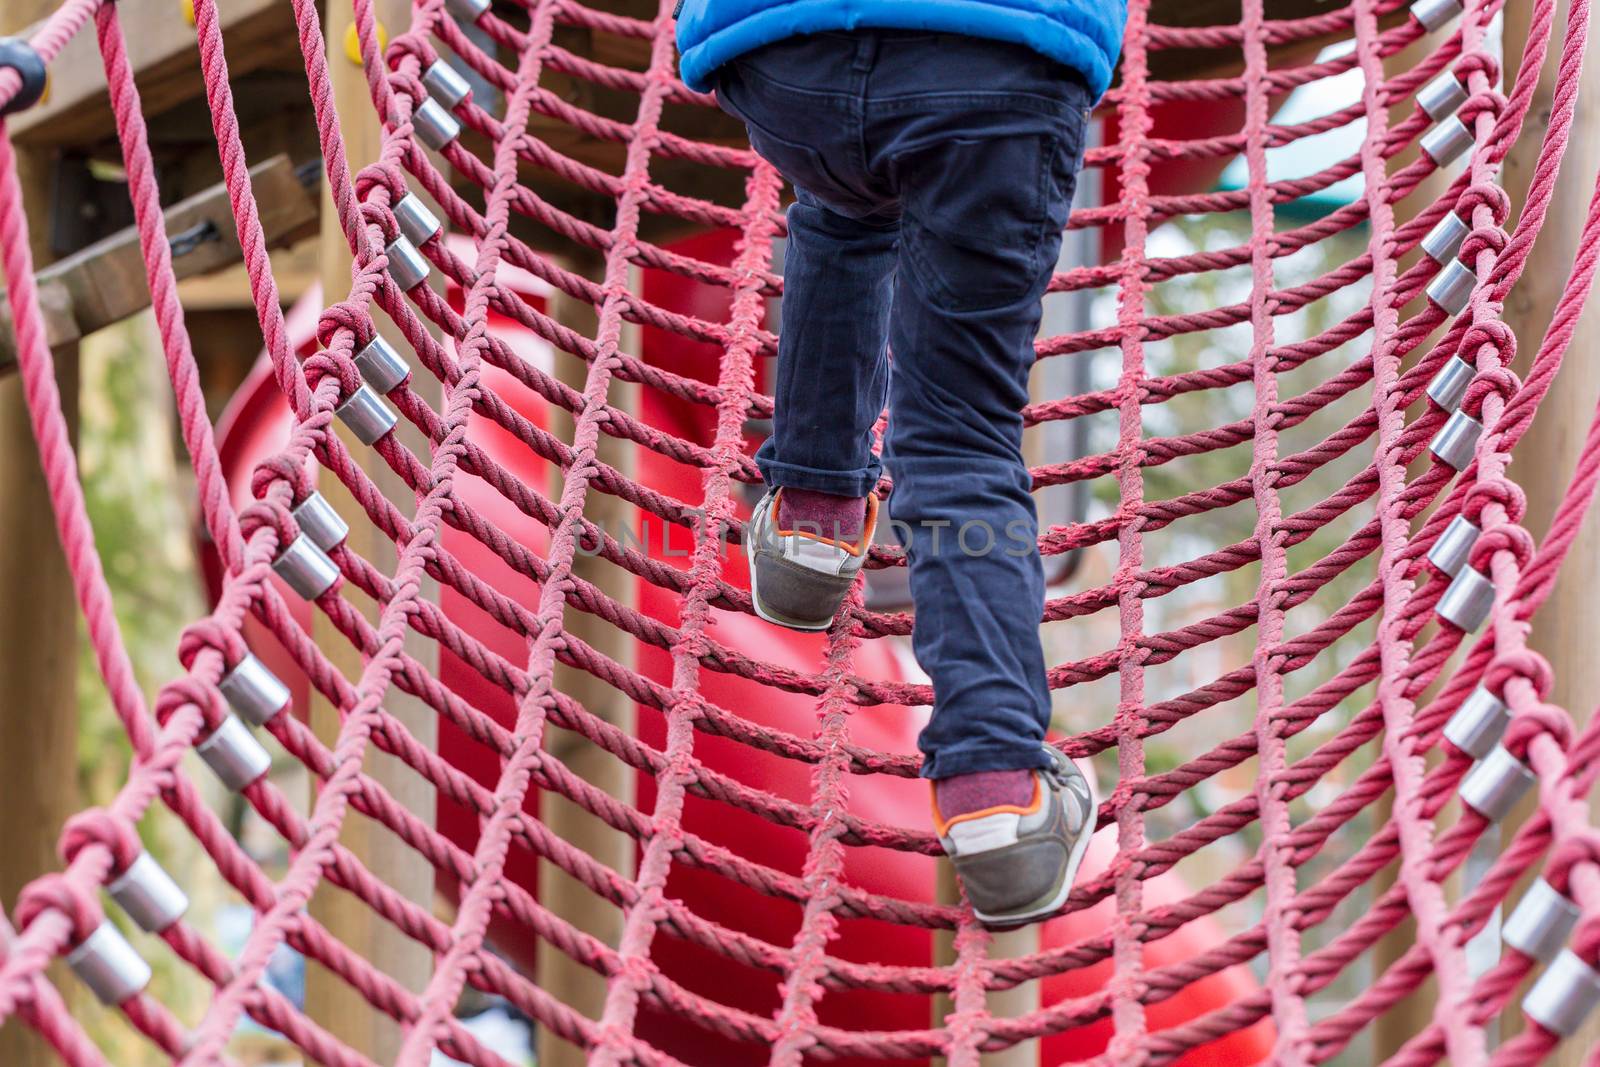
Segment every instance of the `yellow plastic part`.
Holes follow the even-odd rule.
[[[353,23],[348,26],[344,35],[344,50],[347,57],[353,64],[362,65],[362,60],[359,35],[356,27]],[[380,20],[376,26],[380,54],[387,47],[388,41],[387,29]]]

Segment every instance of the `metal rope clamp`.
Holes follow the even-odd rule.
[[[413,111],[413,125],[420,140],[428,147],[440,152],[460,134],[461,128],[459,121],[430,96]]]
[[[1510,721],[1509,710],[1504,702],[1480,684],[1465,699],[1447,723],[1443,732],[1443,737],[1461,751],[1479,760],[1488,756],[1499,743]]]
[[[427,278],[429,271],[428,261],[409,239],[402,235],[397,237],[385,247],[387,269],[396,286],[403,291],[410,291]]]
[[[1458,0],[1417,0],[1410,8],[1410,12],[1428,31],[1436,31],[1461,15],[1463,9]]]
[[[1430,443],[1430,450],[1435,457],[1458,472],[1466,469],[1473,459],[1478,442],[1484,430],[1483,424],[1463,411],[1456,410]]]
[[[142,851],[124,872],[107,886],[108,893],[124,912],[145,932],[159,934],[181,918],[186,911],[189,903],[187,896],[171,877],[147,851]]]
[[[1564,1038],[1574,1035],[1600,1000],[1600,974],[1570,950],[1564,950],[1557,956],[1522,1001],[1523,1011],[1528,1017],[1553,1034]]]
[[[291,511],[291,515],[302,533],[309,537],[316,546],[326,552],[330,552],[346,539],[350,527],[320,493],[313,490]]]
[[[196,747],[196,751],[224,786],[232,792],[239,792],[263,776],[270,770],[271,756],[240,719],[228,714],[214,731]]]
[[[102,1003],[113,1006],[120,1004],[141,992],[153,977],[151,968],[110,920],[103,919],[97,928],[67,955],[65,962]]]
[[[1470,225],[1452,210],[1442,217],[1422,240],[1420,246],[1424,252],[1442,266],[1455,259],[1465,238],[1470,231]]]
[[[16,113],[31,107],[43,97],[47,84],[46,64],[35,48],[26,40],[16,37],[0,37],[0,68],[8,68],[15,71],[21,79],[21,85],[10,101],[0,105],[0,116]]]
[[[1493,582],[1480,572],[1470,567],[1463,567],[1457,573],[1436,606],[1436,612],[1440,618],[1466,632],[1476,632],[1486,620],[1493,606],[1495,593]]]
[[[445,6],[449,13],[460,22],[474,23],[491,9],[491,0],[446,0]]]
[[[1474,135],[1457,116],[1451,115],[1427,131],[1419,141],[1420,149],[1439,167],[1446,167],[1453,163],[1474,146]]]
[[[272,564],[273,571],[299,595],[307,600],[315,600],[333,587],[339,576],[339,569],[326,554],[303,532],[291,542]]]
[[[468,99],[471,93],[471,87],[464,77],[449,64],[441,59],[430,65],[422,76],[422,82],[432,98],[436,100],[447,110],[452,110]]]
[[[1451,521],[1429,549],[1427,556],[1428,562],[1444,574],[1452,577],[1456,576],[1467,563],[1472,549],[1480,535],[1479,528],[1459,513]]]
[[[1562,950],[1581,915],[1577,905],[1558,892],[1540,877],[1531,885],[1503,927],[1502,939],[1506,945],[1541,963],[1549,963]]]
[[[1454,412],[1459,408],[1469,386],[1476,375],[1476,367],[1457,356],[1452,356],[1430,381],[1426,389],[1428,397],[1443,410]]]
[[[1447,70],[1419,89],[1416,95],[1417,103],[1428,117],[1436,122],[1455,113],[1468,98],[1467,90],[1452,72]]]
[[[401,233],[416,246],[425,244],[442,231],[441,222],[416,194],[408,193],[392,209]]]
[[[388,393],[403,383],[410,377],[411,369],[407,362],[391,344],[381,336],[374,336],[373,340],[366,345],[355,358],[355,365],[365,383],[380,393]]]
[[[247,653],[219,684],[219,690],[235,713],[254,726],[263,726],[283,710],[289,703],[291,696],[289,688],[269,670],[262,661],[252,654]]]
[[[1476,272],[1459,259],[1452,259],[1430,281],[1425,289],[1426,297],[1451,316],[1459,315],[1466,307],[1477,282]]]
[[[1491,822],[1497,822],[1505,818],[1528,791],[1538,783],[1534,774],[1501,745],[1497,745],[1490,754],[1474,766],[1463,779],[1458,790],[1464,803]]]
[[[363,383],[348,399],[335,410],[335,414],[363,444],[370,446],[374,444],[397,425],[398,417],[370,385]]]

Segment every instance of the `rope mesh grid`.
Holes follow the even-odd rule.
[[[1106,1021],[1105,1063],[1161,1063],[1269,1020],[1274,1061],[1306,1065],[1339,1057],[1419,988],[1432,1013],[1388,1063],[1533,1064],[1561,1039],[1536,1019],[1503,1043],[1492,1039],[1538,962],[1512,947],[1476,968],[1467,947],[1535,869],[1581,913],[1570,948],[1600,968],[1600,840],[1585,820],[1600,734],[1549,703],[1550,667],[1526,645],[1528,620],[1549,594],[1600,478],[1600,418],[1546,537],[1534,543],[1507,462],[1563,360],[1595,271],[1600,201],[1592,201],[1573,268],[1548,327],[1512,373],[1518,341],[1497,316],[1545,221],[1573,118],[1590,7],[1533,5],[1524,60],[1506,86],[1487,34],[1499,0],[1473,0],[1414,66],[1398,69],[1427,31],[1394,0],[1363,0],[1307,18],[1274,19],[1264,0],[1245,0],[1238,26],[1180,27],[1151,23],[1149,0],[1133,0],[1119,82],[1101,105],[1109,136],[1085,160],[1114,195],[1072,213],[1112,254],[1056,275],[1046,302],[1094,293],[1090,328],[1039,339],[1040,367],[1092,356],[1109,384],[1031,404],[1032,427],[1081,420],[1105,428],[1106,449],[1035,466],[1038,489],[1089,484],[1104,509],[1042,532],[1042,552],[1083,554],[1079,577],[1050,597],[1044,618],[1070,755],[1095,762],[1116,855],[1072,892],[1069,915],[1102,905],[1103,923],[1017,958],[1002,958],[964,905],[878,892],[850,875],[851,854],[939,854],[926,824],[889,822],[850,795],[872,780],[915,778],[917,757],[861,742],[853,724],[929,703],[927,685],[862,673],[864,650],[910,633],[908,613],[873,610],[857,589],[812,672],[728,644],[717,621],[752,612],[747,591],[727,579],[726,546],[740,543],[743,488],[758,480],[743,437],[773,406],[758,389],[782,218],[782,179],[745,147],[683,134],[714,103],[676,81],[670,2],[649,22],[569,0],[524,0],[463,24],[438,0],[414,2],[410,26],[382,48],[371,0],[354,0],[355,22],[374,108],[386,119],[380,159],[350,174],[314,2],[293,0],[332,201],[356,261],[348,294],[322,311],[314,355],[292,350],[249,181],[215,0],[195,0],[196,32],[221,162],[276,383],[294,416],[289,443],[253,471],[254,503],[234,511],[183,323],[141,106],[114,4],[69,0],[30,37],[48,62],[79,32],[98,37],[165,356],[209,534],[227,572],[214,611],[182,635],[180,676],[146,704],[116,629],[45,342],[12,147],[0,119],[0,247],[27,399],[88,634],[135,758],[116,799],[62,828],[63,868],[29,885],[0,929],[0,1017],[34,1026],[68,1064],[117,1063],[70,1014],[45,969],[101,925],[100,891],[138,856],[138,823],[158,803],[186,826],[210,862],[179,880],[225,882],[256,914],[232,958],[184,919],[160,931],[165,949],[214,994],[187,1020],[146,991],[116,1005],[128,1023],[173,1063],[221,1063],[243,1015],[325,1064],[369,1063],[261,978],[281,943],[320,963],[404,1029],[398,1063],[421,1067],[438,1051],[472,1064],[505,1064],[454,1017],[465,986],[498,996],[599,1063],[675,1064],[640,1021],[661,1013],[768,1062],[945,1057],[952,1063]],[[290,855],[274,877],[227,829],[183,758],[231,716],[218,686],[244,655],[252,618],[342,715],[331,743],[285,713],[264,728],[321,786],[306,811],[268,774],[242,794]],[[329,554],[339,574],[314,607],[363,664],[347,675],[269,576],[300,530],[290,512],[314,488],[313,465],[341,484],[398,554],[389,573],[343,542]],[[1504,748],[1539,779],[1536,811],[1499,827],[1501,846],[1475,883],[1455,877],[1492,825],[1456,793],[1474,761],[1441,737],[1447,720],[1480,685],[1510,708]],[[437,407],[406,382],[387,395],[426,453],[384,433],[366,466],[331,429],[381,315],[443,390]],[[306,906],[321,885],[354,896],[434,957],[426,988],[413,992],[347,947]],[[391,889],[338,839],[351,811],[383,825],[457,888],[453,909],[438,914]],[[1436,617],[1450,580],[1426,555],[1458,515],[1482,530],[1466,564],[1494,587],[1488,625],[1477,637]],[[423,192],[461,241],[427,240],[421,252],[461,293],[397,286],[388,271],[399,200]],[[607,979],[598,1018],[584,1015],[493,948],[510,927]],[[556,866],[623,915],[615,944],[582,932],[507,871],[532,855]],[[1462,84],[1471,161],[1456,174],[1416,150],[1432,123],[1410,99],[1444,71]],[[672,878],[686,869],[785,909],[791,937],[774,941],[684,903]],[[528,800],[557,793],[637,843],[636,871],[615,871],[549,829]],[[1514,224],[1498,180],[1553,44],[1560,69],[1531,184]],[[431,155],[420,142],[423,72],[445,52],[476,77],[479,93],[454,110],[467,131]],[[470,840],[456,840],[396,801],[368,766],[373,749],[392,754],[477,822]],[[667,942],[685,942],[770,988],[769,1013],[722,1001],[657,962]],[[805,837],[804,864],[794,869],[743,856],[686,816],[701,805]],[[1458,254],[1477,282],[1457,315],[1423,295],[1441,265],[1415,249],[1452,210],[1471,228]],[[492,757],[488,782],[440,757],[384,705],[405,692]],[[830,1022],[830,1000],[867,994],[949,998],[917,1027],[865,1028]],[[682,532],[690,549],[674,566],[585,517],[602,495]],[[813,701],[806,729],[776,729],[706,695],[715,676]],[[841,951],[849,926],[948,934],[949,960],[910,964]],[[561,762],[563,737],[600,748],[653,784],[648,802],[606,795]],[[1104,964],[1104,984],[1009,1017],[989,1012],[987,995]],[[701,495],[682,499],[601,461],[608,437],[695,472]],[[601,682],[652,722],[659,744],[622,730],[557,686],[557,665]],[[1282,93],[1346,75],[1361,79],[1360,102],[1305,123],[1271,120]],[[1243,189],[1179,194],[1151,187],[1159,167],[1243,156]],[[1277,177],[1273,151],[1339,129],[1359,133],[1359,150],[1315,174]],[[635,325],[716,348],[716,373],[701,379],[643,359]],[[1154,1010],[1247,963],[1264,981],[1174,1025],[1155,1025]],[[582,386],[566,384],[490,330],[493,313],[583,361]],[[591,552],[672,602],[667,618],[610,598],[576,561]],[[804,796],[713,767],[717,745],[807,771]],[[506,698],[509,716],[488,713],[415,656],[418,636]],[[1178,137],[1156,120],[1170,104],[1237,106],[1238,132]],[[704,413],[704,435],[680,435],[616,399],[618,382]],[[720,319],[650,301],[640,275],[682,279],[720,294]],[[667,665],[657,673],[618,662],[570,626],[579,615],[599,619]],[[1162,233],[1207,218],[1241,220],[1238,243],[1165,255]],[[651,238],[656,222],[734,232],[731,256],[706,258]],[[507,278],[515,272],[594,310],[593,333],[576,332]],[[1461,473],[1428,452],[1441,428],[1465,415],[1484,426]],[[1456,415],[1427,399],[1428,382],[1458,356],[1476,370]],[[589,110],[548,86],[551,75],[632,101],[627,121]],[[608,203],[603,222],[564,209],[534,190],[535,172]],[[440,588],[521,642],[511,659],[428,591]],[[1362,197],[1308,222],[1285,207],[1351,178]],[[554,496],[486,444],[491,431],[561,476]],[[506,379],[572,421],[564,440],[490,383]],[[537,549],[472,500],[485,488],[546,533]],[[1180,355],[1245,330],[1244,359],[1190,367]],[[733,177],[722,199],[663,177],[666,164]],[[1160,961],[1151,949],[1207,923],[1219,931],[1201,951]],[[1227,74],[1171,81],[1171,57],[1211,51]],[[1187,615],[1169,606],[1193,586],[1244,592]],[[570,51],[574,29],[640,60],[632,66]],[[614,171],[562,151],[575,137],[614,147]],[[379,462],[415,494],[408,515],[372,479]],[[602,265],[588,278],[549,248],[586,248]],[[1350,256],[1308,275],[1296,257],[1333,246]],[[469,540],[499,561],[492,577],[451,549]],[[1416,940],[1384,958],[1378,944],[1411,917]],[[1190,887],[1157,900],[1147,889],[1171,871]],[[1146,746],[1169,741],[1186,756],[1153,766]],[[870,569],[903,566],[900,550],[878,545]],[[16,72],[0,69],[0,104],[19,91]]]

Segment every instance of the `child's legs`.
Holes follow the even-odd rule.
[[[895,485],[889,508],[896,534],[909,543],[911,589],[916,609],[914,651],[934,682],[935,713],[920,738],[927,777],[1044,766],[1041,744],[1049,718],[1049,697],[1039,631],[1045,592],[1030,477],[1022,455],[1022,420],[1043,293],[1056,264],[1079,161],[1086,92],[1064,91],[1056,114],[1038,111],[1036,101],[1010,112],[992,96],[972,113],[970,131],[947,109],[930,115],[939,135],[926,137],[917,117],[903,123],[884,150],[898,172],[903,211],[899,271],[891,326],[892,372],[887,460]]]
[[[881,465],[872,451],[872,427],[883,409],[887,380],[886,346],[899,219],[882,215],[853,220],[834,211],[803,190],[788,212],[789,234],[785,252],[782,323],[774,389],[774,431],[756,457],[768,484],[853,497],[867,497],[879,479]]]
[[[871,430],[884,405],[887,373],[885,354],[898,229],[898,207],[887,187],[867,174],[861,149],[862,92],[870,66],[871,42],[854,34],[824,34],[795,38],[751,52],[728,64],[719,74],[718,97],[721,106],[746,124],[754,148],[793,182],[799,199],[789,208],[773,434],[756,457],[768,484],[851,497],[867,497],[880,477],[880,465],[871,450]]]

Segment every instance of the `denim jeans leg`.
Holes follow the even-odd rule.
[[[887,213],[857,219],[838,214],[804,189],[788,211],[789,235],[785,257],[785,286],[775,386],[774,432],[756,456],[767,484],[858,497],[869,495],[879,478],[881,466],[872,449],[872,428],[884,406],[888,372],[886,354],[899,222]]]
[[[895,533],[907,544],[915,615],[913,647],[936,692],[933,716],[919,738],[926,777],[1044,766],[1041,746],[1049,721],[1050,701],[1039,631],[1045,592],[1030,474],[1022,453],[1023,416],[1044,290],[1055,265],[1072,187],[1073,137],[1032,131],[997,137],[953,139],[925,149],[903,191],[902,247],[890,343],[894,354],[887,458],[895,484],[889,507]]]

